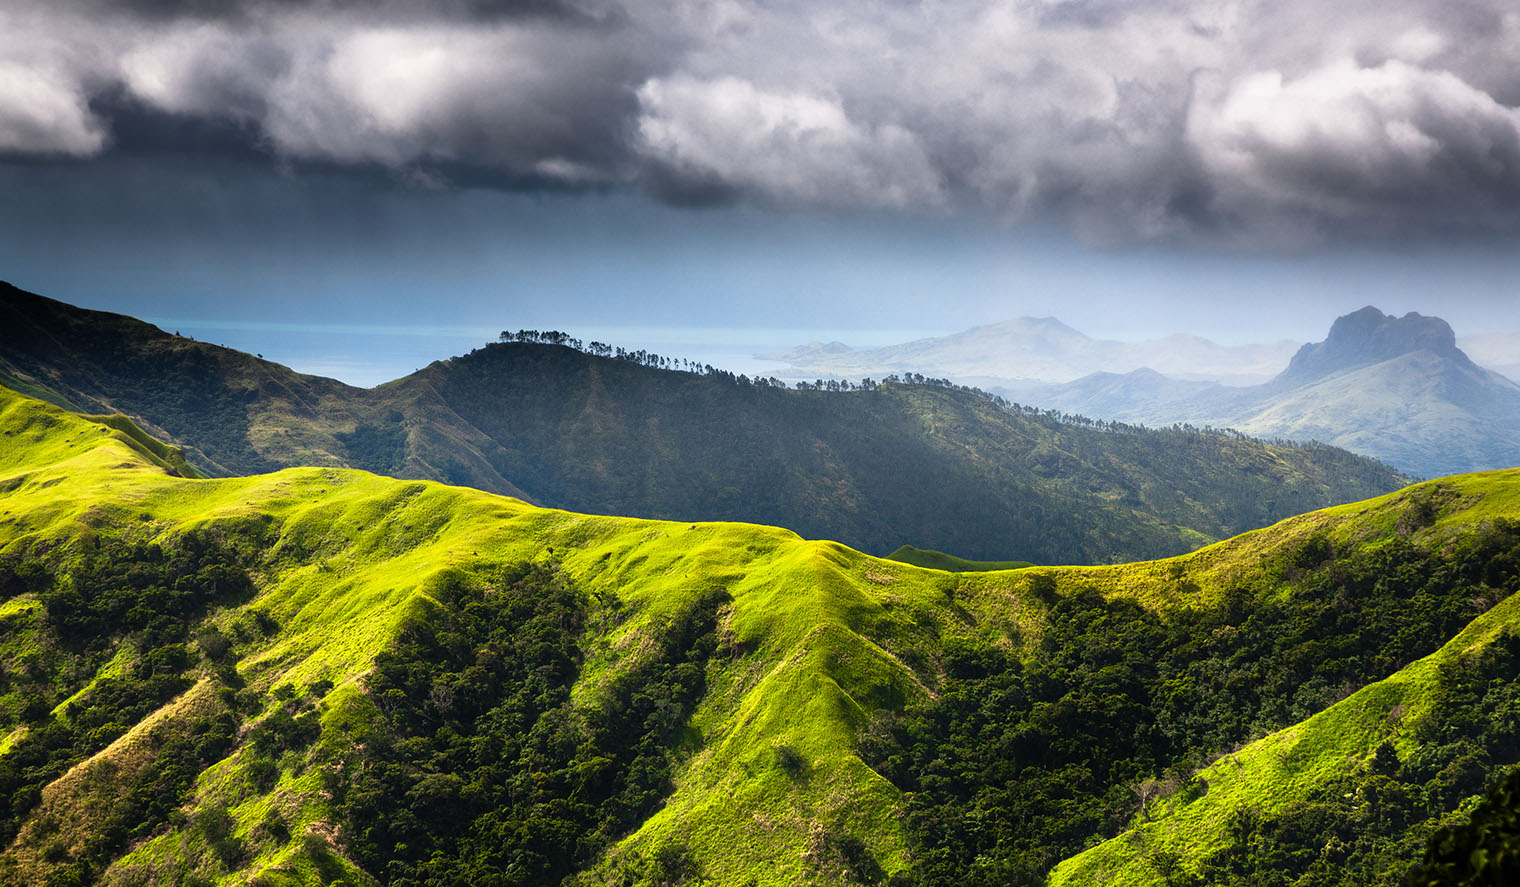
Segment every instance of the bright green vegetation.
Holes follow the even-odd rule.
[[[0,639],[8,736],[0,752],[17,839],[0,856],[0,882],[11,884],[369,884],[778,885],[1039,883],[1053,865],[1056,883],[1227,883],[1246,864],[1283,877],[1408,871],[1439,826],[1460,826],[1516,756],[1520,471],[1463,476],[1292,519],[1173,559],[1122,565],[954,573],[877,558],[766,526],[582,516],[466,489],[324,467],[214,480],[177,477],[137,436],[0,389]],[[1341,849],[1327,857],[1314,829],[1334,821]]]
[[[198,658],[186,647],[191,626],[211,603],[241,600],[252,594],[252,585],[238,565],[240,558],[207,532],[190,532],[167,551],[156,545],[130,545],[114,542],[82,552],[66,576],[49,580],[32,561],[17,565],[0,558],[0,581],[17,594],[34,596],[41,608],[27,612],[32,625],[8,627],[4,696],[0,698],[0,730],[9,731],[24,723],[31,728],[14,740],[0,763],[0,809],[10,814],[0,819],[0,842],[14,839],[22,818],[40,801],[42,788],[73,765],[106,747],[139,721],[194,685],[186,671]],[[118,847],[127,835],[111,832],[98,836],[104,848]],[[128,830],[153,823],[134,817],[118,817],[117,828]],[[46,644],[26,644],[26,640],[46,636]],[[44,612],[46,635],[38,629]],[[217,658],[225,660],[226,648],[221,646]]]
[[[297,373],[252,356],[182,338],[129,318],[85,311],[0,285],[0,381],[70,409],[125,413],[180,447],[188,461],[208,475],[250,474],[292,466],[348,466],[394,476],[445,481],[581,512],[699,521],[739,520],[787,527],[806,537],[835,539],[862,550],[886,553],[909,541],[974,559],[1101,563],[1171,555],[1302,512],[1390,491],[1406,482],[1390,468],[1331,447],[1276,444],[1186,427],[1155,430],[1093,422],[1000,404],[980,393],[915,378],[852,390],[794,390],[721,372],[677,371],[669,360],[638,354],[620,359],[605,345],[588,351],[540,341],[496,343],[369,391]]]
[[[922,549],[909,545],[904,545],[887,555],[885,559],[927,568],[942,570],[949,572],[981,572],[1016,569],[1033,566],[1030,562],[1016,561],[972,561],[938,551]]]

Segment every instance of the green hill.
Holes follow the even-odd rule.
[[[944,570],[950,572],[979,572],[1017,569],[1033,566],[1031,563],[1018,561],[972,561],[937,551],[920,549],[910,545],[904,545],[887,555],[886,559],[932,569]]]
[[[1405,481],[1385,466],[1330,447],[1278,445],[1183,427],[1159,430],[1075,422],[1034,410],[1005,408],[974,392],[931,384],[888,383],[856,391],[788,390],[730,375],[658,369],[647,355],[624,360],[551,344],[496,343],[375,389],[356,389],[243,354],[172,335],[130,318],[83,310],[0,286],[0,381],[70,409],[125,413],[182,449],[192,465],[212,476],[245,475],[300,465],[354,467],[398,477],[445,481],[577,511],[694,521],[741,520],[787,527],[807,537],[836,539],[863,550],[886,554],[908,541],[963,558],[1051,563],[1097,563],[1170,555],[1311,509],[1390,491]]]
[[[0,389],[0,830],[0,882],[19,884],[974,884],[1042,883],[1050,867],[1066,883],[1098,883],[1084,871],[1151,884],[1186,878],[1223,883],[1258,857],[1281,879],[1318,863],[1326,877],[1409,868],[1437,823],[1458,823],[1517,758],[1520,471],[1458,477],[1299,517],[1169,560],[1122,565],[960,573],[923,569],[763,526],[579,516],[473,490],[315,466],[235,479],[179,478],[134,435]],[[1345,819],[1340,856],[1293,816]]]

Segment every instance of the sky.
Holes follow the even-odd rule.
[[[1365,305],[1445,316],[1461,335],[1520,329],[1520,14],[1499,0],[1277,0],[921,0],[583,0],[252,0],[9,0],[0,7],[0,280],[80,305],[122,312],[349,381],[371,384],[478,345],[502,329],[549,328],[753,371],[753,354],[819,339],[874,346],[1025,315],[1052,315],[1093,336],[1133,340],[1185,330],[1229,343],[1320,339],[1334,317]]]

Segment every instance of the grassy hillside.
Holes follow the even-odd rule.
[[[1404,884],[1410,857],[1419,854],[1438,826],[1463,821],[1495,764],[1510,765],[1517,759],[1514,682],[1520,667],[1520,598],[1511,597],[1473,622],[1438,651],[1386,679],[1362,688],[1323,712],[1218,758],[1169,794],[1149,799],[1132,829],[1057,866],[1050,879],[1051,885],[1124,885],[1233,884],[1250,875],[1264,883],[1337,883],[1347,870],[1359,872],[1371,883]],[[1463,721],[1498,719],[1476,735],[1462,733]]]
[[[73,410],[126,413],[182,448],[190,463],[211,476],[249,474],[297,465],[348,466],[400,477],[439,480],[580,511],[693,521],[740,520],[776,525],[883,554],[909,542],[967,558],[1062,563],[1105,562],[1173,554],[1304,511],[1392,490],[1404,481],[1386,467],[1332,448],[1282,446],[1183,428],[1154,431],[1074,423],[1034,411],[1005,409],[972,392],[922,384],[888,384],[861,391],[786,390],[718,374],[671,371],[555,345],[516,342],[491,345],[376,389],[354,389],[236,352],[182,338],[126,317],[84,311],[10,288],[0,288],[0,381]]]
[[[1191,815],[1198,762],[1266,735],[1208,772],[1201,801],[1235,809],[1343,791],[1392,738],[1401,766],[1466,743],[1449,778],[1423,801],[1441,822],[1459,816],[1515,756],[1509,720],[1473,718],[1429,736],[1430,674],[1480,648],[1509,649],[1520,612],[1510,598],[1520,581],[1520,472],[1461,477],[1294,519],[1171,560],[1115,566],[951,574],[881,559],[770,527],[581,516],[465,489],[323,467],[216,480],[178,478],[132,435],[0,389],[0,732],[0,789],[8,798],[0,879],[7,883],[493,883],[664,884],[1039,883],[1049,867],[1130,825],[1188,853],[1226,847],[1220,830]],[[1423,833],[1395,825],[1379,864],[1408,867]],[[1509,661],[1494,657],[1443,691],[1451,699],[1490,686]],[[1282,758],[1283,736],[1315,736],[1308,753]],[[1341,723],[1388,724],[1393,695],[1405,709],[1398,727],[1339,729]]]

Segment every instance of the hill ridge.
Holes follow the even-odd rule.
[[[690,364],[599,346],[597,355],[537,341],[492,344],[375,389],[359,389],[49,300],[0,293],[0,376],[88,412],[120,411],[139,418],[146,429],[183,447],[189,460],[210,474],[250,474],[292,465],[350,466],[385,474],[450,482],[580,511],[692,520],[741,519],[787,527],[885,554],[907,543],[977,560],[1104,561],[1174,553],[1293,513],[1396,488],[1403,480],[1391,469],[1326,448],[1287,447],[1182,429],[1113,437],[1090,425],[1054,423],[1029,411],[1009,412],[980,394],[927,384],[882,384],[865,391],[791,390],[725,373],[665,371]]]

